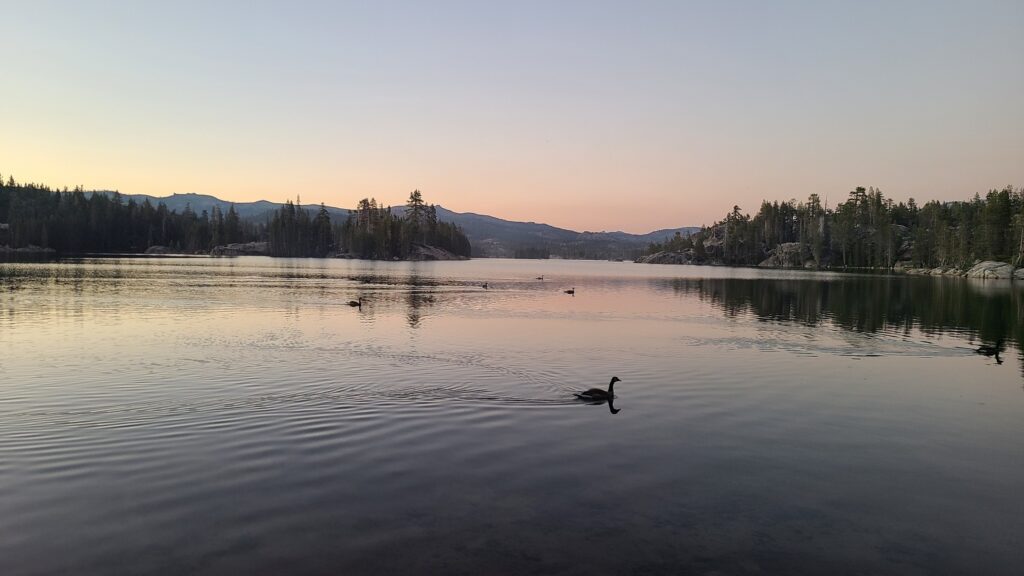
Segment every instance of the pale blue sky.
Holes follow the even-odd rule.
[[[755,211],[761,199],[804,198],[812,192],[838,199],[856,185],[876,185],[895,199],[964,198],[997,186],[1024,184],[1024,2],[521,2],[494,4],[478,2],[5,2],[0,10],[3,89],[0,93],[0,172],[25,180],[162,195],[177,192],[208,193],[235,200],[281,200],[301,193],[303,201],[353,206],[364,195],[399,204],[414,187],[445,207],[585,229],[622,229],[641,232],[660,227],[708,223],[736,204]]]

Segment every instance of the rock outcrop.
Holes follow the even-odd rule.
[[[915,242],[910,230],[905,225],[894,224],[894,234],[896,241],[896,247],[895,260],[909,262],[913,259],[915,247]]]
[[[807,260],[804,256],[803,245],[797,242],[781,243],[770,251],[768,257],[758,264],[759,267],[774,268],[795,268],[806,267]],[[812,259],[809,266],[814,268],[814,263]]]
[[[956,276],[980,279],[993,279],[1002,280],[1007,279],[1024,280],[1024,268],[1015,269],[1013,265],[1008,263],[995,261],[977,261],[967,270],[955,267],[917,268],[893,269],[897,271],[912,275],[949,276]]]
[[[966,276],[970,278],[995,279],[1011,279],[1014,275],[1014,267],[1010,264],[1002,262],[992,261],[984,261],[976,264],[966,272]]]
[[[921,268],[914,268],[910,267],[904,268],[900,268],[894,267],[894,271],[910,275],[948,276],[964,276],[965,272],[959,268],[951,267]]]
[[[636,263],[658,264],[694,264],[694,259],[692,250],[684,251],[663,251],[641,257],[635,260]]]
[[[420,244],[413,244],[406,260],[417,261],[457,260],[466,260],[466,257],[457,255],[449,251],[438,247]]]
[[[267,242],[251,242],[247,243],[235,243],[214,247],[209,254],[212,256],[220,256],[225,257],[255,255],[262,256],[269,255],[269,248]]]

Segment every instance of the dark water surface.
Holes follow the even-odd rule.
[[[1024,287],[1006,282],[863,276],[590,262],[474,260],[469,262],[419,263],[268,259],[139,259],[0,264],[0,574],[1020,574],[1024,565],[1024,392],[1019,344],[1024,338]],[[571,391],[604,385],[618,375],[616,409],[573,402]],[[345,304],[361,295],[362,310]]]

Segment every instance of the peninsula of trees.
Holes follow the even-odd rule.
[[[641,261],[650,262],[845,269],[950,268],[964,270],[979,260],[1001,261],[1017,266],[1024,264],[1024,189],[1009,187],[988,192],[984,198],[976,194],[972,200],[947,202],[931,201],[919,207],[913,199],[898,203],[884,197],[879,189],[859,187],[850,192],[848,198],[833,209],[823,206],[819,196],[813,193],[807,201],[763,202],[757,214],[752,217],[736,207],[722,220],[687,237],[679,234],[663,242],[650,244]]]
[[[67,254],[96,253],[141,253],[154,246],[166,247],[169,251],[193,254],[209,253],[219,247],[248,244],[256,252],[274,256],[317,257],[333,256],[384,259],[469,257],[471,249],[468,239],[456,225],[438,221],[435,207],[425,202],[420,191],[413,191],[403,211],[381,206],[373,199],[363,199],[343,222],[333,222],[325,206],[311,210],[289,200],[262,223],[240,219],[232,205],[226,213],[215,207],[211,212],[196,213],[187,206],[181,213],[169,209],[162,203],[126,201],[120,194],[87,192],[80,187],[58,191],[39,184],[20,184],[9,176],[5,182],[0,178],[0,249],[35,249]]]

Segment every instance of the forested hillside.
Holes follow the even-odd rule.
[[[80,189],[57,191],[39,184],[18,184],[11,176],[0,188],[0,223],[8,224],[5,238],[0,236],[0,243],[16,248],[31,246],[50,248],[63,253],[106,252],[139,252],[156,245],[173,247],[183,252],[204,252],[219,244],[255,240],[265,233],[259,226],[242,222],[234,211],[197,214],[189,208],[179,213],[169,210],[162,204],[155,206],[147,202],[124,201],[119,194],[92,194]]]
[[[647,255],[674,254],[679,262],[755,265],[888,269],[897,265],[909,267],[969,266],[975,260],[996,260],[1020,266],[1024,257],[1024,200],[1022,189],[1009,186],[966,201],[930,201],[921,206],[914,201],[895,203],[876,189],[859,187],[833,209],[823,205],[819,196],[813,193],[807,201],[763,202],[758,212],[752,217],[737,206],[722,220],[687,237],[680,235],[648,246]]]
[[[14,248],[37,247],[67,254],[90,253],[138,253],[155,246],[165,247],[174,252],[204,254],[219,246],[241,243],[266,243],[265,253],[276,256],[310,256],[349,255],[368,258],[407,258],[417,246],[433,246],[468,258],[471,248],[465,235],[453,224],[438,221],[435,206],[425,203],[419,190],[412,192],[404,215],[393,214],[389,208],[377,207],[375,200],[363,199],[359,208],[340,221],[333,221],[325,206],[310,209],[289,201],[273,212],[265,223],[242,220],[231,204],[226,212],[217,207],[197,213],[188,205],[181,211],[170,210],[163,203],[139,202],[116,193],[91,193],[80,188],[58,191],[40,184],[19,184],[10,175],[0,187],[0,245]]]

